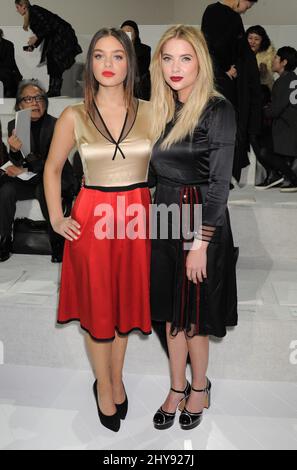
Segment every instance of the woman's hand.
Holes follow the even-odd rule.
[[[7,167],[6,172],[7,176],[12,177],[16,177],[26,172],[27,172],[27,170],[21,167],[18,167],[14,165],[10,165],[12,166]]]
[[[30,46],[34,46],[38,40],[38,38],[35,34],[34,36],[30,37],[28,41],[28,45]]]
[[[66,218],[63,217],[63,218],[56,221],[52,223],[52,227],[54,231],[62,236],[66,239],[72,242],[72,241],[77,240],[81,233],[80,230],[80,224],[76,221],[70,217]]]
[[[15,130],[14,130],[12,135],[8,138],[8,143],[9,145],[11,150],[15,153],[20,151],[22,147],[22,142],[15,134]]]
[[[199,282],[202,283],[207,277],[207,244],[204,244],[204,242],[200,242],[200,247],[197,249],[192,249],[188,254],[186,264],[187,276],[189,280],[196,284]]]

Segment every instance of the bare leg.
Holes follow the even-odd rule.
[[[116,408],[113,399],[112,376],[111,372],[112,354],[112,342],[100,342],[94,341],[88,334],[84,337],[86,338],[86,344],[91,363],[97,380],[97,386],[99,406],[103,414],[110,416],[116,413]]]
[[[125,399],[125,394],[122,377],[125,355],[127,347],[128,341],[128,337],[119,336],[116,331],[114,343],[112,345],[111,370],[111,377],[112,381],[113,395],[114,403],[119,404],[123,403]]]
[[[188,352],[188,348],[187,341],[183,332],[178,333],[177,336],[173,337],[170,334],[171,323],[166,323],[166,331],[168,348],[169,352],[170,364],[171,386],[175,389],[181,391],[185,389],[186,383],[186,367]],[[162,408],[165,412],[174,413],[176,409],[178,402],[182,399],[182,395],[171,391],[170,392],[165,402],[162,406]]]
[[[191,362],[192,372],[192,387],[196,389],[201,390],[206,387],[206,374],[208,366],[209,356],[209,336],[196,336],[192,338],[187,338],[187,342],[189,350]],[[192,392],[187,402],[186,408],[190,412],[196,413],[202,411],[204,406],[205,400],[205,393]]]

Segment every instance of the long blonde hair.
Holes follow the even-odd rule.
[[[152,133],[155,141],[164,135],[166,124],[174,118],[175,110],[175,102],[176,94],[169,85],[165,82],[162,71],[162,51],[165,44],[168,40],[175,38],[187,41],[193,48],[196,53],[199,63],[199,73],[195,84],[185,104],[179,112],[174,126],[160,147],[167,150],[172,145],[182,140],[188,135],[193,135],[195,129],[204,109],[210,98],[221,95],[215,90],[214,83],[214,77],[212,64],[205,39],[202,33],[192,26],[177,25],[168,29],[161,38],[158,44],[151,63],[152,91],[152,110],[154,118],[152,124]]]

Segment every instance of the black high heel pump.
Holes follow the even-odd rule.
[[[97,407],[99,418],[102,425],[108,429],[115,432],[118,432],[120,428],[120,417],[118,411],[113,415],[109,416],[103,414],[100,409],[98,400],[97,387],[97,380],[96,380],[93,386],[93,390]]]
[[[125,394],[125,401],[121,404],[115,404],[118,414],[121,420],[124,420],[126,417],[128,409],[128,399],[126,391],[124,386]]]

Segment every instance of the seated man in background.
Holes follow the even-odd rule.
[[[10,148],[9,158],[13,165],[6,169],[6,174],[0,178],[0,262],[6,261],[10,257],[12,229],[16,210],[16,201],[25,200],[37,198],[40,204],[42,213],[48,224],[48,231],[52,249],[52,262],[62,262],[64,239],[55,233],[51,227],[46,203],[44,195],[43,180],[43,172],[45,163],[53,137],[56,119],[47,113],[48,105],[48,99],[45,91],[37,80],[21,82],[17,93],[15,111],[32,107],[31,122],[31,152],[25,159],[21,151],[22,143],[15,134],[15,121],[11,121],[8,125],[8,141]],[[66,207],[70,210],[74,194],[75,182],[72,167],[68,159],[63,169],[62,180],[62,197]],[[18,177],[28,171],[37,174],[28,181],[24,181]]]
[[[15,60],[14,44],[10,41],[3,38],[3,32],[0,28],[0,80],[4,86],[4,97],[15,97],[17,89],[19,83],[22,79],[22,76],[19,70]]]
[[[271,168],[275,173],[275,179],[265,189],[278,186],[286,178],[280,189],[281,192],[297,192],[297,175],[292,166],[297,156],[297,113],[296,92],[297,76],[295,72],[297,65],[297,51],[291,47],[287,46],[279,49],[277,52],[272,65],[272,71],[278,73],[279,77],[275,82],[272,89],[271,106],[267,106],[266,112],[267,116],[272,118],[272,138],[273,152],[266,151],[261,153],[260,162],[267,168]]]

